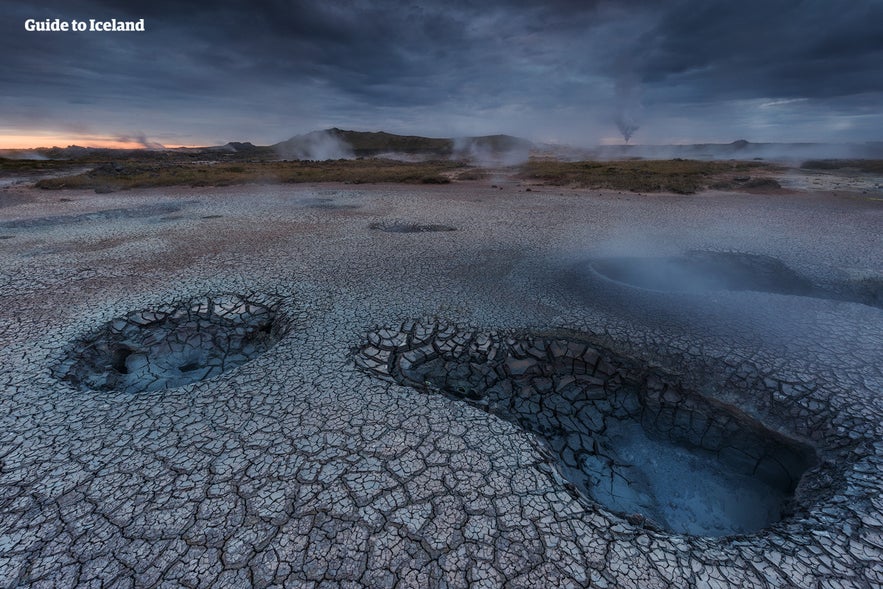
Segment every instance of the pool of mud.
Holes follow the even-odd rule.
[[[176,387],[211,378],[246,362],[266,351],[288,331],[287,323],[279,313],[277,304],[233,294],[202,297],[172,304],[164,308],[135,311],[107,323],[97,330],[75,341],[64,360],[54,371],[56,376],[83,390],[114,391],[129,393],[141,393]]]
[[[573,337],[507,336],[460,331],[446,326],[417,324],[399,331],[385,330],[370,334],[356,359],[362,369],[425,392],[437,392],[477,406],[524,429],[544,445],[562,477],[576,497],[598,503],[635,524],[679,534],[722,536],[755,533],[794,515],[807,506],[800,493],[801,477],[819,462],[812,446],[771,429],[742,411],[683,387],[676,377]]]

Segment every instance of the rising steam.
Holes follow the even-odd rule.
[[[506,135],[495,135],[493,136],[453,138],[452,158],[465,160],[481,167],[505,167],[517,165],[527,161],[533,144],[526,140]]]
[[[279,143],[274,146],[279,156],[284,159],[307,160],[323,160],[349,159],[354,158],[351,146],[337,135],[335,130],[322,130],[294,137],[284,142]]]
[[[161,150],[165,149],[164,145],[158,142],[150,140],[144,133],[135,133],[137,134],[119,136],[115,137],[115,140],[126,143],[139,143],[144,149]]]
[[[615,86],[616,98],[616,113],[614,117],[614,121],[623,137],[627,144],[635,132],[639,129],[638,118],[641,112],[640,85],[635,75],[630,72],[623,72],[617,77]]]

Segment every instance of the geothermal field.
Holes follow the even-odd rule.
[[[866,162],[766,164],[754,160],[573,162],[536,158],[520,166],[367,159],[317,163],[205,162],[201,153],[181,167],[149,161],[6,160],[0,188],[0,586],[189,587],[881,587],[883,575],[883,175]]]

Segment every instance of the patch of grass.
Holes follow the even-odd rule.
[[[722,175],[736,173],[765,166],[755,162],[728,162],[673,159],[669,160],[584,161],[580,162],[565,162],[546,160],[532,160],[521,167],[520,178],[527,180],[538,180],[546,184],[561,185],[639,192],[672,192],[682,194],[692,194],[707,187]]]
[[[755,178],[752,178],[744,184],[744,188],[751,189],[763,190],[772,189],[778,189],[782,188],[780,183],[773,178],[765,177],[759,177]]]
[[[771,190],[777,190],[782,188],[781,184],[774,178],[762,176],[756,177],[727,175],[719,178],[714,182],[708,185],[708,188],[719,190],[741,190],[751,192],[763,192]]]
[[[825,159],[821,160],[809,160],[802,163],[800,167],[803,169],[814,170],[830,170],[853,169],[861,172],[870,173],[883,173],[883,160],[863,159],[853,159],[849,160],[839,159]]]
[[[12,159],[0,158],[0,176],[5,176],[30,173],[37,174],[58,171],[62,171],[67,169],[81,166],[81,164],[66,161],[46,160]]]
[[[450,161],[406,162],[378,159],[359,160],[255,162],[246,163],[184,164],[179,163],[162,165],[148,163],[104,164],[86,173],[65,177],[39,180],[35,186],[46,189],[93,189],[99,192],[110,192],[135,188],[173,186],[221,186],[250,183],[292,183],[315,182],[374,183],[388,182],[397,183],[445,184],[451,181],[444,173],[464,168],[465,164]]]

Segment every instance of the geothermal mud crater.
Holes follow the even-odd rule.
[[[722,252],[693,250],[680,256],[664,257],[610,257],[596,258],[589,261],[591,270],[606,279],[633,287],[665,292],[701,293],[721,290],[766,292],[854,302],[871,306],[883,307],[883,278],[870,278],[842,281],[826,286],[818,285],[774,257],[740,252]]]
[[[601,275],[615,281],[651,290],[691,292],[704,292],[710,290],[750,290],[805,295],[814,292],[812,283],[775,258],[753,254],[704,251],[691,251],[682,256],[674,257],[617,257],[596,259],[591,262],[592,268]]]
[[[457,231],[456,227],[440,224],[425,224],[402,222],[382,223],[384,222],[376,222],[369,225],[369,229],[389,233],[415,233],[438,232],[446,232]]]
[[[246,362],[267,350],[287,332],[287,323],[278,313],[277,304],[231,294],[212,297],[201,297],[171,305],[166,309],[136,311],[109,322],[99,329],[75,342],[67,357],[55,371],[57,376],[84,390],[115,391],[138,393],[171,388],[214,377]]]
[[[369,372],[424,391],[434,390],[478,406],[537,436],[551,452],[561,474],[571,483],[577,494],[597,502],[635,523],[680,534],[719,536],[756,532],[790,515],[802,506],[794,495],[803,474],[818,462],[814,448],[772,431],[740,411],[682,387],[674,377],[579,340],[529,336],[513,337],[462,331],[447,326],[410,324],[399,330],[384,330],[369,334],[368,343],[362,347],[356,363]]]

